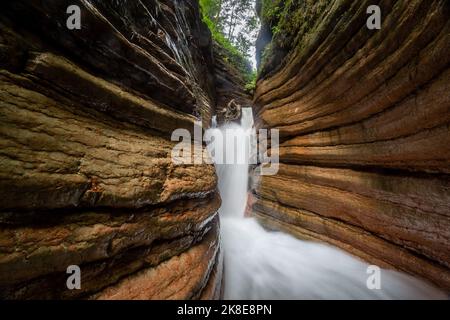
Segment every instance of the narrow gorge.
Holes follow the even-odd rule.
[[[256,46],[258,75],[253,86],[208,25],[198,0],[10,0],[0,3],[0,300],[77,299],[108,300],[334,298],[446,298],[450,290],[450,7],[449,1],[257,0],[254,5],[261,24]],[[202,161],[194,151],[186,164],[173,161],[174,131],[183,130],[197,139],[196,130],[220,132],[226,128],[279,130],[280,144],[269,145],[269,154],[279,157],[279,169],[276,175],[261,175],[261,163],[232,166]],[[389,290],[378,294],[366,293],[366,265],[382,267]],[[380,6],[383,20],[380,31],[367,29],[368,6]],[[81,28],[67,28],[70,6],[80,8]],[[81,270],[80,288],[68,289],[69,266]],[[322,292],[313,270],[324,270],[328,292]],[[203,158],[211,144],[196,139]],[[353,289],[348,283],[361,280]]]

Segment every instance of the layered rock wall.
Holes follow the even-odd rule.
[[[399,269],[427,279],[441,287],[450,289],[450,29],[450,7],[448,1],[344,1],[287,1],[280,5],[281,13],[275,20],[266,22],[276,31],[273,39],[262,56],[262,66],[255,97],[255,115],[258,128],[279,128],[281,139],[279,153],[281,164],[278,176],[254,176],[252,190],[256,201],[252,211],[266,226],[287,231],[301,238],[331,243],[380,266]],[[366,25],[368,6],[375,4],[382,9],[382,30],[369,30]]]
[[[175,142],[170,141],[172,130],[179,128],[193,129],[196,119],[209,125],[214,107],[214,76],[212,72],[212,50],[210,33],[201,22],[197,0],[174,0],[110,1],[90,0],[56,1],[2,1],[0,10],[0,298],[5,299],[52,298],[145,299],[217,298],[220,294],[221,260],[216,213],[221,201],[216,192],[216,176],[212,165],[173,165],[171,152]],[[81,270],[81,290],[69,290],[66,285],[68,265],[78,265]],[[69,30],[66,26],[68,5],[77,5],[81,10],[81,29]]]

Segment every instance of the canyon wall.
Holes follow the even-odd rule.
[[[240,120],[241,112],[230,112],[230,102],[234,101],[236,105],[240,106],[241,108],[253,106],[250,93],[245,90],[246,83],[242,71],[230,61],[230,53],[216,42],[213,43],[215,85],[216,91],[216,111],[219,123],[232,120]]]
[[[175,165],[171,160],[171,152],[175,142],[170,141],[172,131],[177,128],[193,129],[196,119],[209,125],[215,102],[211,34],[201,22],[197,0],[125,0],[121,1],[81,0],[19,1],[2,1],[0,6],[0,299],[54,298],[115,299],[206,299],[219,297],[222,271],[217,215],[220,199],[216,191],[216,175],[212,165]],[[79,266],[81,271],[81,290],[69,290],[66,285],[69,265]],[[77,5],[81,10],[81,29],[69,30],[66,25],[69,5]]]
[[[271,17],[260,1],[259,8],[264,24],[257,46],[265,49],[261,54],[261,68],[254,101],[254,111],[257,127],[280,129],[280,172],[275,176],[259,176],[256,171],[252,178],[253,213],[267,227],[288,232],[300,238],[330,243],[379,266],[401,270],[429,280],[440,287],[450,290],[450,28],[450,4],[446,0],[382,1],[307,1],[277,1],[276,14]],[[381,8],[382,18],[381,30],[369,30],[366,25],[368,6],[375,4]]]

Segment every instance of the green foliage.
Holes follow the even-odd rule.
[[[270,42],[263,50],[261,56],[261,65],[265,65],[265,64],[269,58],[269,57],[271,54],[273,47],[273,42]]]
[[[262,5],[262,19],[270,23],[271,22],[276,21],[278,20],[281,13],[281,5],[282,0],[263,0]]]
[[[247,84],[245,86],[245,90],[250,93],[256,89],[257,73],[257,71],[255,70],[253,70],[250,76],[247,80]]]
[[[200,5],[203,12],[205,14],[212,17],[213,13],[216,13],[217,11],[217,1],[211,0],[200,0]]]
[[[302,37],[310,32],[316,27],[316,22],[320,21],[320,17],[328,5],[327,1],[305,0],[263,0],[262,11],[263,20],[271,26],[273,35],[273,42],[279,47],[286,49],[302,44]]]
[[[258,20],[255,15],[246,16],[250,7],[252,7],[254,0],[200,0],[200,4],[202,15],[202,19],[211,31],[213,39],[227,52],[227,60],[239,70],[249,84],[252,80],[253,69],[249,59],[249,54],[250,50],[253,45],[253,41],[249,36],[250,32],[255,32],[259,27]]]

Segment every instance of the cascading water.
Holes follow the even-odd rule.
[[[243,218],[247,199],[248,167],[248,164],[216,164],[219,181],[219,188],[223,203],[220,209],[222,243],[224,251],[225,270],[224,281],[224,299],[446,299],[445,294],[421,281],[401,273],[388,270],[381,270],[380,289],[369,289],[367,285],[369,265],[338,249],[327,245],[299,240],[284,233],[267,231],[253,218]],[[248,143],[250,134],[247,130],[253,123],[251,109],[243,109],[242,125],[230,124],[209,130],[221,131],[223,137],[227,129],[241,129],[237,136],[238,144]],[[230,152],[229,148],[234,146],[223,141],[219,144],[214,140],[214,152]]]

